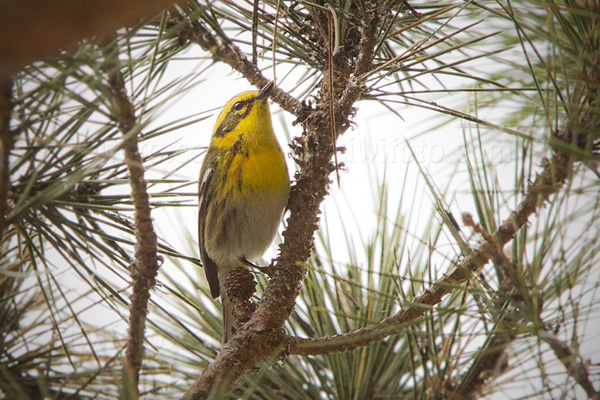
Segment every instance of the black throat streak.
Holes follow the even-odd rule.
[[[235,155],[240,154],[242,153],[244,137],[244,133],[240,133],[237,139],[231,147],[231,154]]]
[[[248,150],[244,142],[244,134],[240,133],[228,153],[229,155],[227,163],[231,164],[234,158],[238,155],[248,157]],[[243,181],[242,177],[243,171],[243,164],[238,164],[238,167],[232,172],[232,176],[229,177],[233,182],[237,181],[237,188],[238,192],[243,193]]]

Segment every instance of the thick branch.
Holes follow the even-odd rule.
[[[132,291],[129,309],[130,314],[128,336],[121,393],[121,398],[138,398],[137,387],[144,352],[143,345],[146,317],[150,291],[155,285],[158,268],[157,251],[157,237],[153,229],[147,185],[144,176],[144,168],[142,158],[139,152],[134,111],[134,107],[127,97],[118,59],[118,49],[116,45],[110,45],[110,50],[104,49],[106,63],[104,67],[107,74],[114,116],[124,137],[124,160],[128,170],[134,208],[135,232],[136,240],[134,261],[131,265]]]
[[[319,207],[326,194],[329,183],[328,175],[332,170],[331,160],[332,154],[331,138],[326,109],[314,110],[305,125],[308,137],[316,141],[303,167],[297,175],[293,196],[288,206],[291,214],[287,221],[288,225],[283,235],[285,239],[267,288],[259,305],[249,321],[241,327],[225,346],[214,362],[205,369],[199,379],[190,389],[186,398],[202,399],[213,393],[218,399],[232,382],[259,362],[282,351],[280,346],[284,337],[281,328],[293,310],[305,272],[304,261],[309,258],[313,243],[313,234],[317,228]]]
[[[12,99],[12,80],[0,80],[0,243],[2,243],[4,233],[7,213],[8,209],[8,195],[10,188],[10,168],[9,161],[10,153],[14,146],[14,142],[13,133],[10,129],[10,122],[13,104]]]
[[[293,310],[305,272],[304,262],[309,258],[313,244],[313,236],[318,226],[319,207],[328,191],[329,175],[334,169],[331,163],[333,152],[331,132],[330,91],[323,87],[316,108],[308,112],[305,118],[299,117],[304,129],[304,137],[293,144],[296,160],[300,167],[288,206],[290,213],[283,243],[268,286],[258,307],[248,322],[242,326],[225,346],[213,363],[208,366],[185,396],[191,399],[202,399],[211,396],[218,398],[229,389],[233,381],[265,358],[279,355],[283,350],[284,335],[281,328]],[[215,58],[234,57],[226,63],[244,74],[246,62],[242,61],[237,52],[213,40],[206,44]],[[360,98],[360,91],[355,91],[347,97],[347,103],[336,109],[337,133],[342,134],[350,123],[349,119],[353,112],[352,104]],[[336,56],[335,75],[335,95],[339,95],[347,86],[351,71],[344,66],[347,60]],[[373,45],[377,41],[367,38],[360,43]],[[322,86],[330,81],[326,68]],[[290,111],[296,114],[301,111],[293,105]],[[373,49],[364,49],[363,53],[373,55]],[[367,30],[366,35],[374,35],[376,30]],[[214,37],[203,35],[203,41]]]

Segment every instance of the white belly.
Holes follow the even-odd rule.
[[[229,209],[230,213],[213,215],[206,221],[205,246],[207,254],[219,267],[220,275],[225,269],[230,271],[242,265],[240,260],[244,259],[252,261],[262,256],[269,246],[277,231],[288,198],[268,192],[261,194],[260,198],[251,200],[241,199],[220,209]],[[255,193],[252,197],[258,197]]]

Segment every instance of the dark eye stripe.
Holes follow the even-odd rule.
[[[239,102],[245,106],[244,112],[240,114],[239,111],[233,110],[233,106],[215,132],[213,136],[219,137],[223,137],[229,132],[235,129],[241,120],[245,118],[250,112],[255,99],[254,98]]]

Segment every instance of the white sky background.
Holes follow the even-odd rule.
[[[402,120],[374,102],[361,101],[357,104],[358,112],[354,120],[356,127],[347,131],[337,143],[348,150],[338,158],[346,167],[340,172],[341,190],[335,182],[335,174],[331,174],[331,195],[326,198],[322,208],[327,218],[329,232],[338,232],[343,225],[359,251],[375,229],[377,209],[377,194],[375,189],[384,178],[389,190],[390,215],[394,215],[403,187],[405,187],[404,202],[399,208],[411,217],[411,225],[405,228],[410,232],[419,235],[421,224],[435,212],[432,198],[404,141],[409,140],[418,159],[441,191],[449,186],[448,193],[455,193],[456,198],[447,198],[451,211],[461,226],[460,216],[463,211],[476,215],[467,181],[466,164],[458,151],[463,145],[463,134],[471,135],[474,126],[456,120],[440,129],[434,130],[447,117],[416,107],[397,106],[396,110],[402,115]],[[177,168],[186,161],[202,152],[199,147],[208,145],[217,114],[225,103],[236,94],[245,90],[256,90],[225,65],[216,64],[197,77],[203,81],[183,96],[178,96],[174,102],[168,101],[145,130],[188,116],[214,109],[210,118],[139,145],[143,156],[151,154],[159,148],[175,142],[174,148],[189,149],[186,153],[147,172],[149,177],[162,177],[167,168]],[[190,233],[197,244],[197,207],[192,207],[155,208],[152,213],[158,235],[174,247],[185,254],[190,245],[186,240],[186,232]],[[510,196],[514,183],[515,139],[504,133],[494,131],[493,135],[499,139],[486,146],[489,161],[495,165],[501,187]],[[195,47],[183,55],[190,59],[170,63],[164,83],[210,66],[210,61],[199,59],[207,55]],[[285,154],[289,154],[289,138],[300,134],[300,127],[292,127],[293,116],[282,111],[272,102],[274,128]],[[121,321],[112,324],[115,314],[101,307],[95,307],[81,314],[82,319],[98,325],[109,324],[117,336],[124,336],[128,327]],[[449,107],[472,113],[474,111],[460,109],[473,94],[463,94],[428,96]],[[334,263],[347,263],[347,245],[343,236],[331,234]],[[176,173],[173,178],[196,181],[202,161],[201,156]],[[592,339],[597,337],[597,325],[592,321],[586,328],[596,333],[586,335],[591,341],[582,345],[595,362],[599,362],[598,352],[600,348]],[[187,262],[187,273],[200,284],[206,284],[203,271]],[[295,85],[295,76],[289,76],[279,84],[283,90],[290,91]],[[161,268],[160,274],[178,274],[167,259]],[[75,290],[80,283],[74,275],[63,282]],[[461,87],[465,82],[450,79],[443,83],[453,87]],[[291,178],[296,168],[292,159],[287,157]],[[264,257],[267,262],[277,254],[273,247]],[[444,271],[449,265],[440,256],[438,268]],[[480,117],[498,120],[502,119],[500,114]],[[263,59],[258,66],[267,67],[271,61]],[[280,80],[285,75],[285,71],[278,69],[277,75]],[[180,277],[182,285],[188,282],[186,277]],[[264,72],[271,79],[271,69]],[[187,284],[189,290],[193,292],[196,288]],[[504,210],[503,219],[508,215],[508,210]],[[198,188],[193,185],[189,191],[194,191]],[[497,394],[495,398],[509,398]],[[466,236],[471,235],[467,227]],[[449,245],[454,242],[448,238]]]

